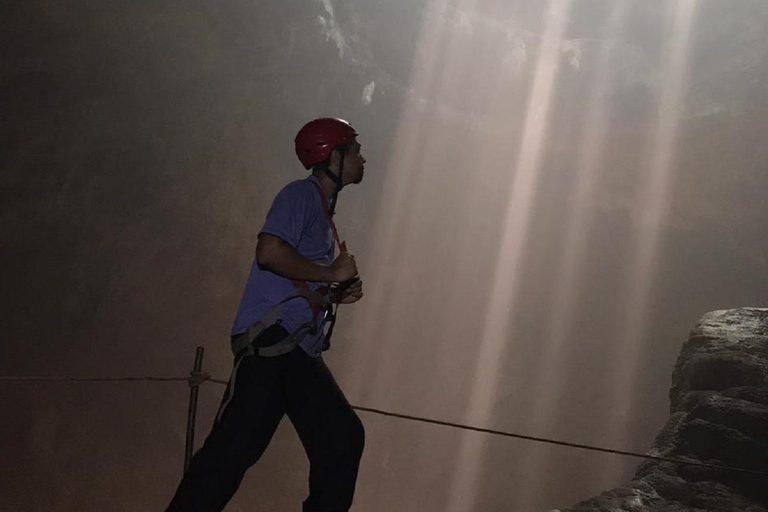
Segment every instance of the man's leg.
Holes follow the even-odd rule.
[[[310,461],[309,496],[304,503],[304,512],[346,512],[351,507],[359,465],[364,445],[364,431],[362,423],[347,401],[322,359],[313,359],[298,348],[290,354],[297,360],[291,367],[286,402],[288,415],[297,431]]]
[[[270,358],[251,356],[243,358],[237,373],[233,396],[222,413],[202,447],[194,456],[166,512],[220,512],[235,493],[247,469],[261,456],[271,439],[285,411],[285,394],[283,389],[285,356]]]

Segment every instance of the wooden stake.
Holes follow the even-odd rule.
[[[186,437],[184,468],[184,474],[188,469],[193,453],[194,447],[194,442],[195,424],[198,395],[199,386],[192,386],[190,390],[190,397],[188,411]],[[197,347],[196,352],[193,369],[193,373],[201,373],[202,365],[204,351],[204,347]]]

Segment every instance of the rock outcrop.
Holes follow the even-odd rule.
[[[768,309],[744,308],[707,313],[693,329],[678,358],[672,379],[670,394],[671,417],[658,435],[650,451],[650,455],[746,469],[768,473]],[[764,476],[705,467],[648,460],[642,464],[631,482],[590,499],[555,512],[597,511],[612,512],[646,511],[663,512],[696,511],[761,512],[768,511],[768,476]]]

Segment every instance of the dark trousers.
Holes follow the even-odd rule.
[[[223,404],[230,392],[234,392],[201,449],[194,456],[166,512],[220,512],[236,491],[247,469],[258,460],[266,448],[284,414],[288,415],[298,434],[310,461],[309,494],[303,505],[303,512],[345,512],[351,507],[359,464],[364,444],[364,430],[361,422],[348,403],[322,358],[312,359],[299,347],[289,353],[275,357],[247,356],[240,363],[233,389],[226,388]],[[285,330],[278,326],[272,326],[260,338],[282,336]]]

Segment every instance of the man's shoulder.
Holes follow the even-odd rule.
[[[302,207],[308,213],[313,210],[321,208],[320,203],[316,188],[311,180],[307,178],[292,181],[283,187],[278,194],[275,200],[276,203],[286,204],[287,203],[294,205],[294,207]]]
[[[313,183],[308,179],[298,179],[291,182],[284,186],[280,193],[281,194],[293,195],[298,196],[308,196],[311,194],[315,194],[314,187]]]

